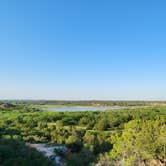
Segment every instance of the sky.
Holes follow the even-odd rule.
[[[0,99],[41,99],[64,100],[162,100],[166,100],[166,9],[166,0],[72,0],[1,0],[0,5]]]

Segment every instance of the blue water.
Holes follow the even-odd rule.
[[[58,107],[54,108],[44,108],[42,109],[50,111],[65,112],[73,112],[88,111],[99,111],[114,110],[118,110],[122,108],[119,107]]]

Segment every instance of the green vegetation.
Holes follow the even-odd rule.
[[[66,155],[61,150],[57,150],[57,153],[64,157],[64,162],[68,166],[91,166],[97,165],[104,166],[106,165],[111,166],[139,166],[143,165],[147,166],[156,165],[164,165],[165,160],[166,142],[166,107],[162,106],[158,107],[149,107],[145,108],[141,107],[133,108],[129,108],[125,110],[98,112],[54,112],[42,111],[37,109],[32,106],[35,103],[18,103],[14,101],[9,104],[1,104],[0,111],[0,165],[12,165],[18,160],[19,165],[49,165],[53,164],[40,153],[25,146],[24,142],[39,143],[46,143],[54,145],[66,145],[69,151]]]
[[[15,100],[11,101],[5,100],[7,101],[3,101],[3,103],[18,105],[33,106],[43,107],[48,106],[46,107],[65,106],[120,106],[124,107],[129,106],[161,106],[166,106],[166,102],[164,101],[114,101],[106,100],[108,101],[100,100],[85,100],[75,101],[55,100],[23,100],[17,101],[19,100],[13,101]]]
[[[20,140],[15,139],[11,139],[6,137],[7,138],[0,139],[0,165],[5,166],[19,166],[17,165],[24,166],[38,166],[36,165],[45,166],[54,166],[54,164],[46,158],[42,154],[38,152],[34,149],[31,149],[25,146],[25,144]]]

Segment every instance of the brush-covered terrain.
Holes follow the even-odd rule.
[[[67,153],[60,150],[56,152],[61,156],[61,165],[72,166],[142,166],[164,166],[166,162],[166,106],[154,106],[139,107],[140,103],[135,107],[123,109],[123,110],[88,112],[51,112],[38,109],[35,105],[39,105],[42,103],[35,103],[25,102],[19,103],[15,102],[0,102],[0,165],[5,166],[39,166],[46,166],[59,165],[49,159],[42,153],[32,148],[30,148],[24,143],[43,143],[54,146],[59,145],[67,146]]]

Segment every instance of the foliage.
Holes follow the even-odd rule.
[[[164,148],[166,144],[166,125],[164,121],[152,120],[145,121],[137,120],[133,120],[126,124],[122,134],[121,136],[117,138],[116,142],[113,147],[113,149],[110,154],[113,159],[119,162],[124,162],[126,166],[127,165],[140,165],[144,161],[149,161],[153,159],[157,159],[163,161],[164,161]]]
[[[18,140],[15,142],[20,142],[21,149],[26,149],[25,151],[30,155],[35,156],[39,155],[42,159],[41,159],[47,166],[47,160],[42,158],[37,152],[27,150],[24,146],[22,142],[47,143],[55,145],[57,144],[66,145],[68,148],[70,153],[68,155],[64,155],[64,161],[69,165],[91,165],[96,163],[101,164],[105,163],[116,166],[120,165],[139,165],[143,163],[149,163],[153,160],[163,162],[165,157],[164,150],[166,143],[166,107],[162,106],[158,107],[134,107],[123,110],[96,112],[56,112],[42,111],[32,106],[34,102],[24,103],[19,103],[12,101],[11,105],[7,103],[0,108],[0,140]],[[13,144],[1,144],[0,151],[1,149],[1,156],[4,156],[1,165],[7,162],[16,162],[20,163],[24,160],[27,162],[36,162],[38,161],[31,161],[31,157],[27,155],[27,159],[21,158],[21,153],[18,149],[18,156],[13,159],[11,155],[16,155],[12,150]],[[5,157],[9,155],[9,158]]]
[[[25,145],[22,141],[18,140],[10,139],[0,139],[0,165],[7,166],[19,166],[17,165],[24,166],[34,166],[38,165],[43,166],[53,166],[54,164],[46,158],[40,153],[33,149],[31,149],[25,146]]]

